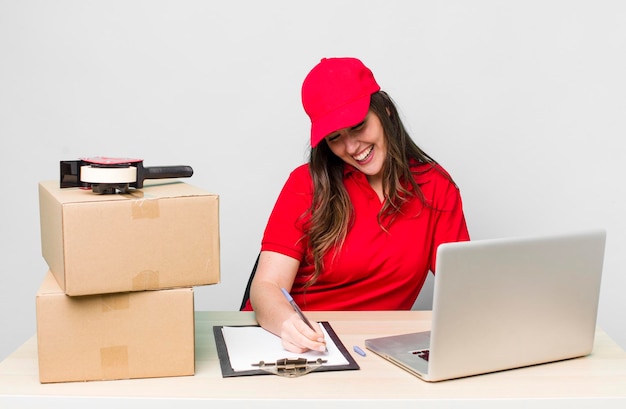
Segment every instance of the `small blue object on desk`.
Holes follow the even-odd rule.
[[[360,347],[355,345],[353,348],[355,352],[362,356],[366,356],[365,350],[364,352]]]

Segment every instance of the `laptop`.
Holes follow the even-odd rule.
[[[438,247],[435,273],[431,331],[395,335],[365,340],[366,348],[426,381],[439,381],[511,369],[584,356],[591,352],[594,340],[606,235],[605,230],[586,230],[572,233],[544,236],[481,240],[443,244]]]

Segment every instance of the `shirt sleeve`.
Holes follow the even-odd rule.
[[[261,251],[274,251],[302,261],[306,247],[306,241],[304,237],[304,225],[309,219],[309,211],[312,201],[312,182],[307,165],[303,165],[293,171],[284,185],[271,213],[264,234],[261,247]]]
[[[440,186],[436,195],[437,199],[434,204],[437,211],[437,215],[435,219],[435,226],[433,236],[433,245],[431,249],[431,261],[430,270],[435,274],[437,249],[440,244],[451,242],[466,241],[470,240],[470,238],[464,214],[462,201],[459,189],[451,180],[446,179],[445,181],[439,181]]]

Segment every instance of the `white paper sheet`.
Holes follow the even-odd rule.
[[[309,360],[315,360],[321,358],[327,361],[324,365],[346,365],[349,363],[338,348],[323,326],[321,326],[324,333],[327,344],[328,352],[309,351],[304,353],[298,354],[285,350],[281,344],[280,338],[261,327],[255,326],[229,327],[224,325],[222,331],[227,348],[231,365],[234,371],[244,371],[258,368],[251,365],[255,363],[258,365],[259,361],[274,362],[279,359],[288,358],[306,358]]]

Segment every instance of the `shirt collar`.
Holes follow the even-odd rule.
[[[415,172],[414,177],[418,185],[422,185],[430,181],[430,177],[423,175],[433,168],[433,165],[428,163],[419,163],[415,161],[412,161],[411,166],[411,170]],[[343,173],[345,178],[355,173],[360,171],[352,165],[343,162]],[[414,190],[412,184],[408,183],[406,187],[410,191]]]

